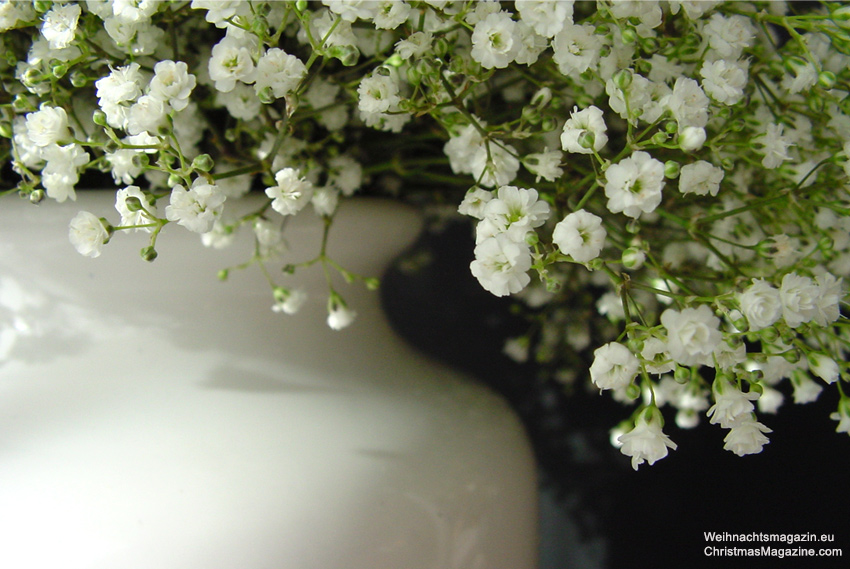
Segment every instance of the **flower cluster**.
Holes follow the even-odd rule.
[[[307,294],[286,285],[287,274],[314,263],[371,287],[373,279],[350,273],[327,256],[324,241],[316,258],[292,265],[280,229],[289,215],[312,214],[331,222],[340,201],[364,192],[454,206],[474,224],[475,242],[471,273],[494,296],[513,296],[530,321],[528,336],[512,340],[516,358],[531,357],[571,388],[579,377],[634,409],[612,440],[637,465],[661,459],[677,446],[662,430],[668,406],[679,428],[693,428],[703,416],[727,432],[725,448],[741,456],[761,451],[771,430],[761,422],[790,396],[797,404],[812,401],[827,387],[838,393],[837,431],[850,432],[849,328],[843,312],[850,257],[850,9],[838,3],[574,0],[458,1],[440,0],[204,1],[0,1],[0,156],[5,167],[1,191],[39,200],[71,201],[83,172],[101,172],[116,189],[116,223],[83,211],[70,222],[70,240],[80,253],[95,258],[120,231],[141,231],[150,235],[141,257],[155,260],[161,229],[171,223],[196,233],[210,247],[226,247],[236,230],[252,232],[258,246],[243,267],[258,266],[269,279],[275,312],[295,313]],[[328,276],[328,325],[336,330],[352,324],[356,315]],[[234,204],[250,191],[266,198],[261,207],[243,215]],[[593,364],[581,368],[586,351]]]

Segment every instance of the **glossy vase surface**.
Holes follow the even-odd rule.
[[[377,293],[355,286],[338,288],[359,316],[349,328],[335,332],[326,325],[326,285],[319,266],[298,274],[293,282],[311,293],[306,306],[295,316],[272,312],[270,288],[259,270],[234,271],[224,283],[215,278],[219,269],[245,261],[253,245],[248,235],[225,251],[206,249],[196,234],[168,225],[158,239],[159,258],[146,264],[137,253],[147,242],[147,234],[116,234],[97,260],[79,256],[68,241],[68,222],[80,208],[115,220],[112,192],[80,192],[76,203],[33,205],[10,196],[0,201],[0,568],[35,569],[533,569],[536,561],[536,478],[533,458],[522,428],[504,401],[472,381],[419,355],[395,337],[381,313]],[[374,275],[416,237],[420,224],[417,214],[393,202],[354,200],[342,206],[330,234],[330,253],[351,271]],[[309,258],[317,251],[323,223],[310,211],[293,218],[285,233],[294,261]]]

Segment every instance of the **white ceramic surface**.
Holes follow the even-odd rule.
[[[335,333],[324,324],[325,297],[319,294],[295,317],[272,313],[269,289],[257,269],[234,273],[226,283],[216,280],[217,269],[245,259],[247,240],[227,252],[209,250],[183,228],[167,227],[160,236],[158,260],[148,265],[137,256],[148,236],[117,234],[99,259],[79,257],[67,240],[67,222],[81,208],[114,218],[111,193],[81,192],[78,203],[32,205],[13,197],[0,199],[0,568],[24,569],[532,569],[536,558],[536,479],[533,459],[521,426],[502,400],[453,372],[421,357],[394,337],[379,310],[377,294],[350,287],[341,290],[360,316],[352,327]],[[413,239],[420,225],[417,216],[393,203],[353,202],[343,209],[331,234],[332,252],[352,270],[373,274]],[[300,215],[286,230],[293,249],[317,246],[320,227],[311,213]],[[300,282],[322,287],[320,270]]]

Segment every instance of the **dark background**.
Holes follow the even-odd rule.
[[[828,418],[838,402],[835,388],[825,389],[817,403],[794,405],[789,397],[777,415],[762,415],[759,419],[773,430],[762,454],[739,457],[723,449],[724,430],[704,420],[696,429],[681,430],[669,416],[666,430],[679,448],[651,467],[645,464],[633,472],[628,458],[610,446],[608,431],[630,412],[606,395],[577,391],[567,396],[564,387],[531,364],[518,364],[501,353],[502,341],[525,330],[526,322],[511,310],[512,301],[487,294],[468,271],[473,249],[471,225],[462,222],[438,225],[393,266],[382,281],[382,299],[391,323],[401,335],[418,348],[461,369],[491,386],[510,402],[525,425],[537,455],[541,481],[542,538],[541,569],[595,568],[738,567],[850,567],[850,495],[846,486],[850,471],[850,435],[835,433],[836,422]],[[706,542],[703,531],[739,533],[761,532],[834,534],[835,542],[823,546],[843,548],[845,559],[706,557],[705,546],[731,547],[737,544]],[[819,548],[821,544],[797,543],[789,547]],[[752,544],[787,548],[783,543]]]

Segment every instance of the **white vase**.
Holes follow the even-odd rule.
[[[350,328],[334,332],[327,327],[324,277],[318,269],[300,277],[300,284],[316,292],[295,317],[272,312],[269,288],[258,270],[234,271],[225,283],[215,279],[218,269],[246,259],[249,238],[225,252],[205,249],[196,235],[169,225],[158,239],[159,258],[149,265],[138,256],[148,234],[117,234],[96,260],[79,256],[68,242],[67,223],[80,208],[114,219],[113,193],[81,192],[77,203],[32,205],[14,197],[0,199],[0,566],[12,569],[532,569],[536,559],[536,483],[534,463],[523,429],[503,401],[483,388],[419,355],[395,338],[380,311],[377,293],[356,286],[339,288],[359,316]],[[416,214],[392,202],[352,201],[341,210],[331,232],[331,254],[351,270],[374,275],[416,236],[420,223]],[[317,251],[322,224],[311,212],[297,216],[285,231],[292,250]]]

